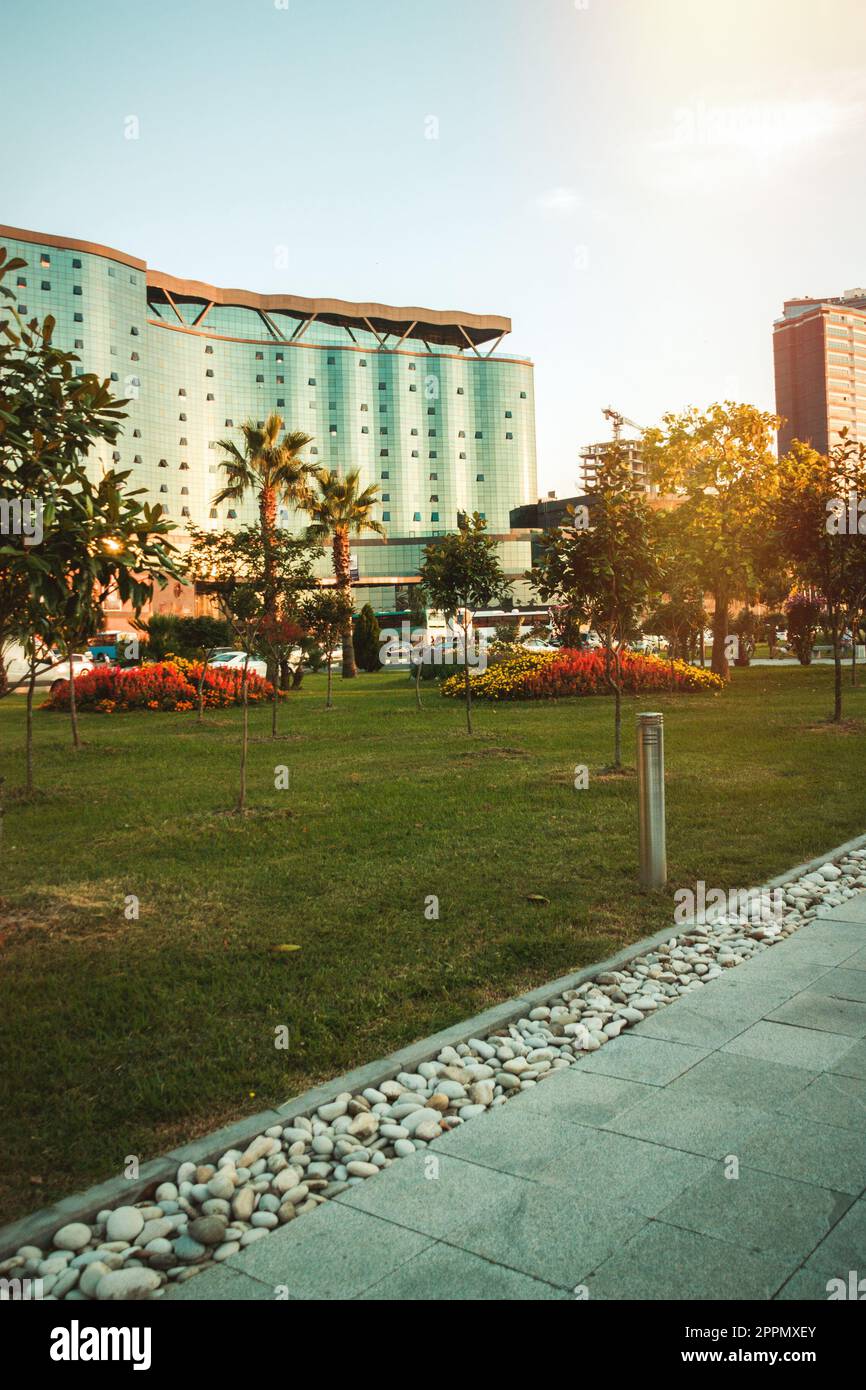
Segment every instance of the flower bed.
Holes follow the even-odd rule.
[[[472,696],[494,700],[507,699],[534,699],[605,694],[610,693],[604,652],[564,649],[560,652],[544,653],[520,652],[470,675]],[[653,656],[624,652],[621,658],[623,690],[627,695],[657,690],[683,692],[718,692],[725,688],[724,680],[711,672],[677,660],[672,663]],[[442,695],[460,698],[464,690],[463,674],[449,676],[441,685]]]
[[[79,710],[86,712],[111,713],[137,709],[178,712],[194,709],[198,701],[198,683],[202,669],[201,663],[176,663],[167,661],[134,668],[97,667],[75,679],[76,704]],[[210,667],[206,671],[204,687],[204,705],[208,708],[223,708],[240,704],[243,672],[239,669],[217,669]],[[249,702],[255,703],[273,699],[273,686],[268,682],[250,671],[247,678]],[[51,693],[43,708],[69,710],[69,681],[63,681]]]

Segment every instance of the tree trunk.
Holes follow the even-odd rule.
[[[329,646],[327,662],[327,684],[326,709],[330,710],[333,706],[332,701],[332,670],[331,647],[332,643],[329,642]]]
[[[247,679],[249,658],[247,653],[243,669],[242,686],[242,700],[243,712],[239,794],[237,806],[237,813],[245,814],[246,804],[246,775],[248,744],[248,686]]]
[[[76,699],[74,675],[72,654],[70,652],[69,661],[70,706],[70,718],[71,722],[73,746],[76,751],[80,750],[81,745],[80,741],[78,725]]]
[[[614,688],[615,712],[615,743],[614,766],[618,771],[622,766],[622,742],[621,683],[617,682]]]
[[[416,706],[420,710],[422,706],[420,687],[422,667],[422,663],[420,659],[416,664],[415,685]]]
[[[831,630],[833,642],[834,670],[834,707],[833,722],[840,722],[842,718],[842,665],[841,642],[838,616],[834,615],[831,622]]]
[[[33,702],[35,686],[36,670],[35,660],[31,659],[26,705],[26,774],[25,789],[27,796],[32,796],[34,791],[33,764]]]
[[[203,722],[204,694],[205,679],[208,663],[215,649],[211,648],[205,653],[198,685],[197,723]]]
[[[299,664],[292,673],[291,682],[291,688],[296,689],[300,687],[302,682],[304,672],[302,664]]]
[[[352,592],[351,575],[351,560],[348,530],[339,530],[333,535],[332,546],[333,565],[338,588],[344,590],[350,597]],[[342,678],[353,678],[358,674],[355,660],[353,634],[353,621],[350,615],[342,633]]]
[[[464,673],[464,684],[467,730],[469,736],[473,733],[471,709],[471,684],[468,659],[468,623],[464,619],[464,640],[463,651]]]
[[[276,741],[277,735],[278,691],[276,683],[273,687],[271,734],[271,739]]]
[[[266,623],[276,621],[276,586],[274,572],[275,531],[276,523],[277,501],[274,487],[263,487],[259,499],[260,521],[262,538],[264,581],[264,618]],[[274,684],[277,676],[277,659],[271,651],[267,658],[266,678]]]
[[[714,590],[714,599],[715,609],[713,619],[713,636],[711,670],[725,679],[729,677],[729,667],[726,650],[729,599],[725,586],[721,585]]]

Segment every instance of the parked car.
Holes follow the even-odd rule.
[[[528,637],[520,643],[522,649],[532,652],[552,652],[557,649],[554,644],[539,637]]]
[[[40,688],[48,687],[52,689],[62,681],[69,679],[70,669],[70,659],[54,651],[45,652],[37,667],[35,685]],[[25,689],[29,674],[29,664],[21,647],[15,645],[9,649],[6,660],[6,674],[10,687],[25,681],[21,689]],[[94,663],[89,652],[72,654],[72,673],[75,678],[92,670]]]
[[[243,669],[246,659],[246,655],[243,651],[233,650],[223,650],[218,654],[214,655],[209,662],[209,666],[218,670],[223,669]],[[262,657],[250,656],[247,670],[263,678],[267,676],[267,663]]]

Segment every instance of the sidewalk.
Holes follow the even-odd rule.
[[[451,1133],[212,1269],[170,1290],[167,1299],[238,1299],[532,1300],[539,1299],[827,1299],[827,1281],[866,1268],[866,893],[806,925],[792,937],[672,1005],[539,1086]]]

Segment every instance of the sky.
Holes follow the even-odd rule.
[[[773,410],[772,326],[785,298],[836,293],[865,283],[866,4],[861,0],[453,0],[50,0],[3,0],[3,177],[0,222],[114,246],[166,272],[228,287],[505,314],[514,326],[500,348],[534,360],[540,490],[575,491],[580,445],[609,435],[600,410],[610,404],[644,427],[665,413],[730,397]]]

